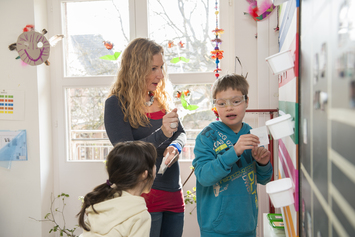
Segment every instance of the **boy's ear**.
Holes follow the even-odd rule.
[[[248,108],[249,98],[249,96],[246,101],[246,108]]]

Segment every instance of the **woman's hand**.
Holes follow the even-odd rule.
[[[252,149],[259,146],[257,145],[260,143],[259,138],[258,136],[251,134],[244,134],[246,135],[241,135],[237,142],[234,146],[234,149],[237,155],[239,156],[245,151],[243,150]]]
[[[266,165],[269,162],[271,154],[266,148],[262,147],[256,147],[252,149],[252,154],[254,158],[258,163],[262,165]]]
[[[165,164],[170,166],[167,167],[171,167],[171,165],[173,165],[179,158],[179,153],[177,148],[173,146],[168,146],[164,152],[163,157],[164,155],[164,158],[169,151],[169,157],[166,159]]]
[[[174,108],[172,111],[163,116],[162,122],[162,126],[161,128],[165,136],[169,138],[172,137],[173,133],[177,131],[178,129],[178,123],[179,121],[177,112],[177,108]]]

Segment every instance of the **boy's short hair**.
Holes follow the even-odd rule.
[[[248,94],[249,84],[245,77],[242,76],[237,74],[231,73],[233,74],[228,74],[221,77],[217,79],[214,83],[212,87],[212,95],[213,99],[216,99],[216,94],[222,91],[225,91],[231,88],[234,90],[238,90],[242,92],[242,94],[246,96],[246,100]]]

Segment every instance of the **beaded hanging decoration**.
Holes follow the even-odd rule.
[[[219,37],[220,37],[220,35],[224,33],[224,30],[219,28],[218,23],[218,17],[219,11],[218,4],[218,0],[216,0],[215,3],[215,8],[216,22],[216,26],[215,30],[211,31],[214,33],[215,37],[213,40],[212,38],[212,42],[215,42],[215,47],[213,51],[211,51],[212,56],[210,57],[213,59],[215,59],[216,64],[216,68],[214,71],[216,79],[218,79],[220,74],[218,72],[222,70],[219,67],[219,63],[223,56],[224,51],[219,49],[221,48],[219,47],[222,41]],[[220,120],[219,119],[218,113],[215,106],[212,110],[215,114],[217,118],[216,119],[216,120]]]
[[[219,16],[218,0],[216,0],[215,3],[215,8],[216,22],[216,26],[215,30],[211,31],[214,33],[215,37],[215,38],[211,40],[211,41],[215,43],[215,47],[213,51],[211,51],[212,56],[210,57],[213,59],[215,59],[216,64],[216,68],[214,71],[216,78],[217,80],[219,76],[219,71],[221,71],[221,70],[218,66],[220,61],[223,57],[223,55],[224,51],[220,50],[219,45],[220,45],[222,41],[219,37],[220,37],[220,35],[224,33],[224,30],[218,28],[218,14]]]

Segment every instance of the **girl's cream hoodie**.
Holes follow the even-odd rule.
[[[101,236],[110,237],[129,237],[133,236],[138,237],[149,237],[151,224],[151,218],[146,206],[144,198],[139,196],[135,196],[123,191],[122,196],[113,198],[94,205],[94,209],[99,213],[94,212],[91,206],[86,209],[87,217],[86,222],[90,230],[89,232],[85,231],[80,237],[97,237]]]

